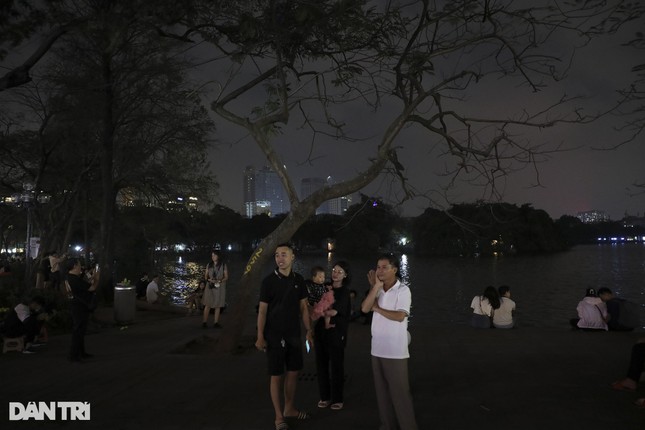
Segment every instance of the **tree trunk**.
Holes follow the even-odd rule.
[[[296,204],[288,215],[276,229],[263,239],[261,243],[255,250],[248,261],[243,274],[237,287],[238,293],[236,301],[232,304],[230,312],[221,336],[216,347],[218,351],[234,353],[241,347],[241,341],[247,321],[249,310],[253,308],[255,304],[263,276],[262,269],[273,258],[277,245],[288,241],[295,233],[315,212],[316,207],[312,204]]]
[[[114,126],[113,113],[114,97],[112,89],[112,72],[109,54],[105,53],[103,57],[102,75],[104,88],[103,97],[103,128],[100,163],[102,192],[102,207],[100,225],[100,235],[99,260],[101,273],[100,280],[100,287],[103,298],[107,298],[111,294],[114,253],[113,235],[112,231],[114,224],[115,204],[116,194],[114,188],[113,167],[114,141]]]

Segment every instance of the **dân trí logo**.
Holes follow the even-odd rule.
[[[90,402],[64,401],[55,401],[53,402],[29,402],[25,405],[20,402],[9,402],[9,421],[29,420],[42,421],[54,421],[58,420],[65,421],[73,420],[90,421]]]

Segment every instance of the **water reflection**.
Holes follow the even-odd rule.
[[[186,304],[186,299],[197,286],[199,282],[203,277],[205,265],[201,265],[193,261],[185,261],[183,256],[179,256],[176,260],[166,262],[163,266],[163,281],[162,289],[169,297],[171,303],[181,305]]]
[[[550,255],[524,257],[468,258],[421,258],[405,255],[401,257],[400,276],[412,288],[415,323],[467,324],[471,311],[469,307],[472,297],[482,293],[486,285],[509,285],[517,307],[519,326],[568,327],[568,320],[575,316],[575,309],[586,288],[607,286],[619,297],[641,304],[641,323],[645,323],[645,244],[579,246],[568,252]],[[169,293],[174,304],[183,304],[188,294],[203,276],[206,260],[202,262],[190,255],[167,262],[163,267],[163,289]],[[366,273],[375,267],[375,258],[346,257],[337,253],[299,257],[294,264],[294,269],[308,279],[311,267],[318,265],[326,268],[328,277],[335,262],[342,259],[348,261],[352,267],[353,281],[349,288],[357,290],[360,297],[368,288]],[[232,255],[227,262],[229,274],[228,302],[234,300],[236,283],[246,262],[243,256]],[[272,261],[264,270],[268,274],[274,265]]]
[[[412,289],[412,284],[410,274],[410,267],[407,255],[403,254],[400,258],[399,276],[401,280],[405,283]]]

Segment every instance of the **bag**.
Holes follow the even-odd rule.
[[[86,299],[82,299],[79,297],[73,295],[71,287],[68,281],[65,279],[65,288],[68,300],[76,300],[81,303],[85,305],[90,312],[94,311],[98,306],[98,298],[96,293],[92,291],[87,293]]]
[[[487,328],[485,329],[491,328],[491,317],[487,316],[488,315],[474,314],[473,312],[471,319],[471,326],[475,328]]]

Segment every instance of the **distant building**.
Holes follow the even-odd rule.
[[[247,166],[244,171],[243,185],[244,203],[244,213],[246,217],[250,218],[256,215],[265,214],[272,216],[288,212],[290,207],[283,187],[278,175],[267,166],[257,171],[253,166]]]
[[[352,204],[352,196],[341,196],[343,197],[336,198],[329,201],[329,213],[336,215],[343,215]]]
[[[631,216],[626,214],[622,221],[623,223],[623,227],[628,228],[641,227],[645,227],[645,217],[635,216]]]
[[[198,198],[193,196],[177,196],[173,198],[169,198],[150,196],[130,188],[120,190],[117,194],[116,204],[121,207],[152,207],[161,208],[170,211],[186,210],[193,211],[197,211],[203,209]]]
[[[580,212],[576,215],[582,222],[586,224],[590,224],[604,222],[609,221],[609,217],[606,212],[597,210],[590,210],[592,211]]]
[[[351,196],[344,196],[337,198],[331,199],[324,202],[316,209],[316,214],[326,214],[343,215],[351,204]],[[328,177],[325,179],[318,177],[313,177],[311,178],[304,178],[301,182],[301,198],[305,198],[324,187],[332,184],[332,178]]]

